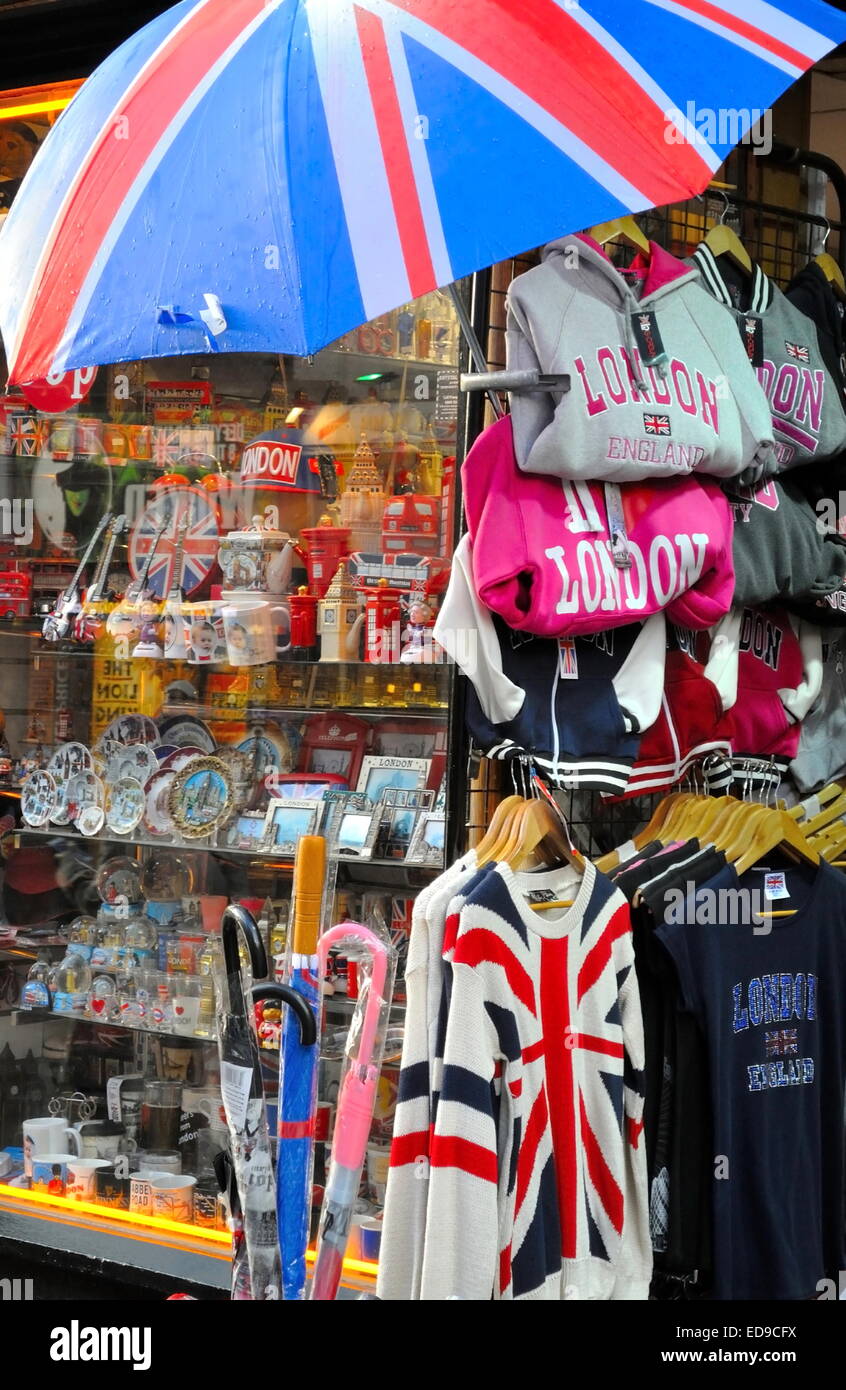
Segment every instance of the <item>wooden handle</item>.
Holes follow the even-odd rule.
[[[307,835],[299,839],[296,850],[293,877],[294,909],[293,936],[293,952],[302,955],[316,954],[320,925],[323,895],[326,871],[326,842],[322,836]]]

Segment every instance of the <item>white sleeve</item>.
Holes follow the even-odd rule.
[[[636,731],[643,731],[651,727],[658,717],[664,685],[666,646],[666,625],[664,612],[658,612],[643,623],[641,633],[613,681],[613,685],[619,705],[624,715],[629,715],[636,723]]]
[[[726,616],[712,629],[710,654],[705,669],[705,675],[716,686],[721,698],[724,711],[730,710],[737,700],[739,665],[739,642],[742,613],[740,608],[732,608]]]
[[[803,660],[803,679],[797,689],[780,689],[778,693],[787,712],[797,722],[801,722],[819,697],[822,690],[823,678],[822,637],[820,629],[816,626],[800,620],[798,627],[798,638]]]
[[[459,543],[453,557],[450,581],[434,626],[434,637],[472,682],[485,716],[493,725],[508,722],[519,714],[525,699],[525,692],[504,674],[498,638],[489,610],[481,603],[476,592],[472,570],[472,550],[470,538],[465,535]]]
[[[644,1300],[648,1299],[652,1270],[652,1254],[649,1217],[648,1182],[643,1121],[645,1052],[642,1016],[637,979],[632,953],[631,965],[619,995],[624,1046],[624,1138],[625,1154],[623,1227],[614,1283],[611,1300]]]

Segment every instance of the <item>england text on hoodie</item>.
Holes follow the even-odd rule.
[[[564,237],[545,246],[542,263],[514,280],[508,294],[507,357],[509,368],[568,374],[569,391],[514,393],[511,400],[518,463],[524,470],[571,478],[634,481],[650,477],[681,477],[694,473],[753,480],[774,470],[772,427],[766,402],[742,346],[728,333],[729,321],[703,287],[698,275],[652,242],[649,268],[636,263],[629,281],[596,246],[581,237]]]
[[[665,624],[663,614],[656,614],[643,623],[610,630],[590,638],[541,638],[512,630],[480,604],[473,588],[471,541],[466,535],[456,549],[449,586],[435,624],[435,637],[470,679],[466,717],[469,731],[483,754],[505,761],[524,758],[553,786],[610,792],[624,791],[638,747],[639,733],[658,718],[664,679]]]
[[[770,405],[778,459],[778,471],[830,457],[846,449],[846,414],[839,382],[830,377],[820,348],[816,325],[789,300],[756,264],[751,279],[744,280],[724,256],[716,257],[703,243],[694,254],[693,263],[701,272],[703,284],[732,314]]]
[[[488,427],[474,444],[462,468],[465,508],[473,549],[474,584],[482,602],[514,629],[548,637],[588,634],[642,620],[663,609],[682,627],[701,628],[713,625],[729,610],[733,589],[731,508],[719,486],[707,479],[657,480],[653,483],[610,485],[560,480],[519,470],[514,455],[511,418],[507,417]]]

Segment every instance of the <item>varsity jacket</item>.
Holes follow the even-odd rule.
[[[569,482],[519,471],[514,454],[511,418],[505,416],[481,433],[462,466],[465,512],[473,546],[473,569],[476,589],[482,602],[514,629],[548,637],[583,635],[642,620],[661,610],[682,627],[710,627],[729,611],[733,589],[731,509],[720,487],[708,479],[656,480],[650,484],[603,485],[599,483]]]
[[[731,758],[734,723],[732,713],[724,709],[720,690],[714,679],[724,659],[721,647],[716,648],[714,669],[700,660],[697,653],[697,637],[707,649],[707,634],[695,634],[668,625],[664,680],[660,711],[654,723],[643,734],[625,794],[631,796],[667,790],[678,783],[694,764],[699,764],[711,793],[726,789],[731,781]]]
[[[812,604],[841,592],[846,571],[846,542],[836,534],[827,534],[818,524],[819,516],[789,476],[751,488],[742,488],[732,482],[726,486],[734,514],[733,551],[735,578],[734,606],[756,606],[774,601],[782,601],[792,607],[796,603]],[[834,617],[838,600],[834,598],[829,610]]]
[[[643,1034],[628,907],[620,893],[587,862],[581,879],[568,870],[516,875],[499,863],[467,897],[458,917],[451,963],[451,991],[444,1041],[443,1078],[430,1147],[430,1172],[421,1289],[423,1299],[646,1299],[651,1269],[644,1139],[642,1134]],[[572,906],[557,916],[532,912],[525,894],[546,889],[572,898]]]
[[[449,584],[434,629],[435,638],[471,681],[466,710],[467,725],[477,745],[487,756],[506,761],[516,757],[531,759],[541,776],[553,786],[608,791],[625,789],[637,751],[639,736],[658,716],[664,676],[665,627],[663,614],[591,637],[551,639],[513,630],[479,603],[472,580],[472,547],[468,535],[457,546]]]
[[[694,254],[693,262],[700,270],[703,283],[717,301],[731,311],[771,408],[779,472],[807,462],[828,458],[846,448],[846,415],[839,381],[832,378],[827,369],[814,323],[786,297],[756,264],[750,283],[724,256],[717,258],[703,243]]]
[[[763,609],[735,608],[716,630],[720,640],[718,683],[726,708],[732,708],[735,731],[733,747],[736,777],[741,781],[746,769],[756,780],[757,770],[744,768],[744,762],[757,759],[769,762],[775,772],[783,774],[798,751],[801,723],[820,694],[822,686],[822,642],[819,628],[795,618],[782,608],[773,605]]]
[[[747,471],[750,481],[773,469],[773,435],[767,409],[744,351],[727,331],[727,320],[700,283],[698,274],[651,242],[648,266],[636,260],[627,278],[617,270],[602,250],[588,239],[570,236],[552,242],[544,248],[542,263],[514,279],[509,290],[506,340],[508,368],[569,375],[569,390],[514,392],[511,399],[517,457],[521,469],[564,477],[630,482],[650,477],[679,477],[694,473],[730,477]]]
[[[846,628],[828,629],[822,636],[822,654],[823,664],[822,687],[819,697],[807,714],[801,726],[798,751],[790,766],[790,772],[800,792],[804,794],[819,789],[827,783],[840,777],[846,768]]]

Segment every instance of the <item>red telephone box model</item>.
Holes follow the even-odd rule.
[[[403,552],[412,551],[423,555],[436,556],[440,551],[440,499],[418,494],[408,494],[393,498],[384,510],[382,530],[382,545],[385,552]]]
[[[381,665],[399,662],[401,646],[402,610],[399,590],[388,586],[386,579],[381,578],[374,589],[366,589],[364,661]]]
[[[28,616],[31,612],[32,578],[30,572],[12,571],[0,571],[0,619],[10,619],[16,616]]]

